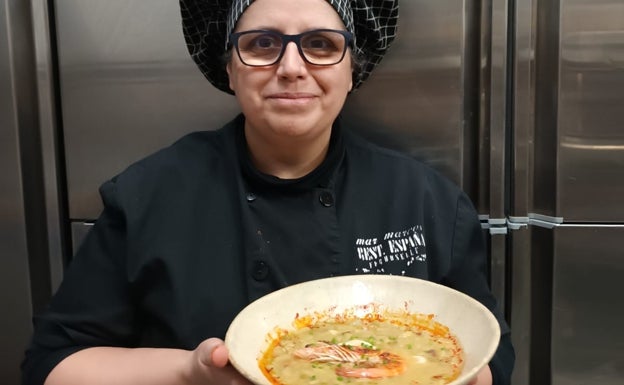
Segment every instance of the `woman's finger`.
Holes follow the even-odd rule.
[[[223,344],[219,344],[221,345],[216,346],[212,352],[212,362],[214,366],[221,367],[225,367],[228,363],[229,359],[228,355],[229,355],[227,347]]]
[[[228,353],[223,341],[217,338],[211,338],[202,342],[197,348],[197,353],[200,364],[207,366],[223,367],[227,364],[228,360]]]

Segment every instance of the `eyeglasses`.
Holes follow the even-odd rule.
[[[230,42],[236,49],[238,56],[243,64],[256,67],[261,66],[270,66],[280,61],[289,42],[294,42],[302,58],[309,64],[321,66],[328,66],[337,64],[343,60],[348,46],[352,45],[353,37],[349,31],[326,29],[317,29],[308,31],[295,35],[288,35],[273,31],[263,30],[252,30],[234,33],[230,34]]]

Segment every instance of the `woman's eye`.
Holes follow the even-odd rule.
[[[322,49],[329,48],[331,45],[327,40],[318,38],[320,39],[315,39],[310,41],[308,45],[311,48]]]
[[[275,36],[265,35],[256,38],[253,43],[253,46],[257,48],[262,48],[262,49],[278,47],[279,46],[278,41],[279,40],[274,37]]]
[[[334,39],[331,38],[322,34],[315,34],[317,35],[306,36],[302,41],[302,46],[304,49],[324,51],[331,51],[338,50],[338,44],[336,40],[343,36],[338,36]]]

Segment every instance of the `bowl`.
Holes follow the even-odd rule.
[[[495,316],[483,305],[468,295],[442,285],[415,278],[387,275],[351,275],[314,280],[290,286],[271,293],[252,302],[237,315],[227,330],[225,343],[229,350],[231,364],[243,375],[256,385],[272,385],[259,368],[258,360],[271,342],[269,336],[277,329],[287,330],[294,329],[293,323],[297,317],[308,314],[332,312],[340,314],[355,308],[364,309],[371,308],[404,309],[411,313],[434,314],[434,320],[448,327],[451,333],[456,336],[464,351],[464,364],[461,374],[449,385],[466,385],[490,361],[499,343],[500,329]]]

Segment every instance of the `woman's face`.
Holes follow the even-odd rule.
[[[299,53],[294,43],[289,43],[280,61],[272,66],[260,67],[245,66],[234,52],[227,68],[230,86],[235,93],[246,119],[247,130],[253,130],[253,134],[262,136],[268,140],[272,138],[284,139],[289,138],[314,139],[330,132],[332,124],[343,106],[346,97],[352,86],[351,58],[348,52],[340,63],[330,66],[316,66],[306,63]],[[236,32],[258,29],[274,30],[286,34],[298,34],[309,30],[322,28],[344,30],[344,26],[340,17],[331,5],[325,0],[255,0],[245,11],[237,23]]]

